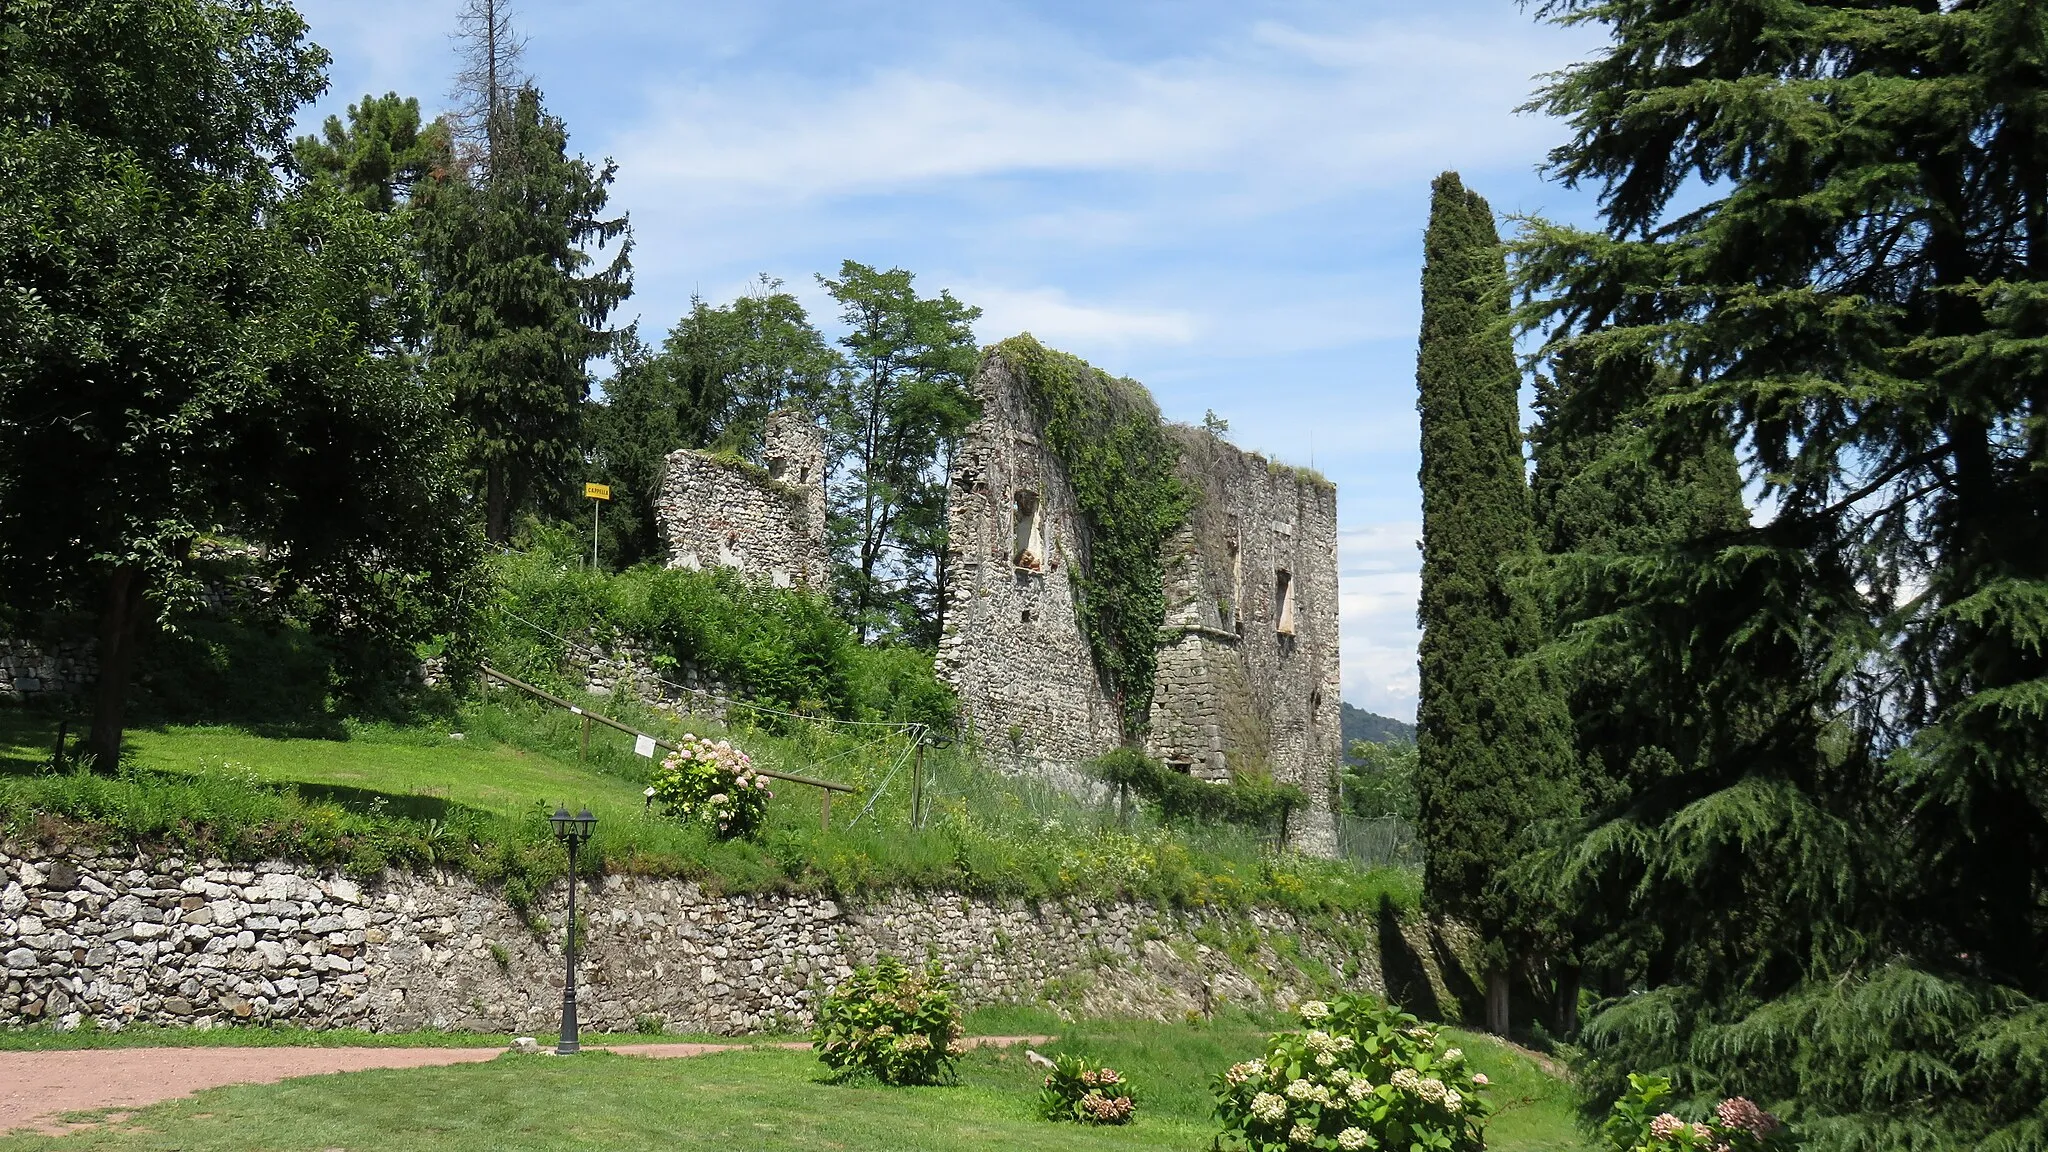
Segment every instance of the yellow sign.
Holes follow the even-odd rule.
[[[609,485],[586,483],[584,487],[586,497],[591,499],[608,501],[611,497],[611,491]]]

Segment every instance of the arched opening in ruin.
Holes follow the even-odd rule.
[[[1294,636],[1295,630],[1294,592],[1290,573],[1284,569],[1278,569],[1275,578],[1275,602],[1276,632],[1283,636]]]

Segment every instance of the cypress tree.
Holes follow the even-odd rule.
[[[1637,716],[1638,776],[1559,858],[1559,871],[1634,989],[1590,1023],[1584,1081],[1598,1101],[1632,1068],[1667,1071],[1697,1107],[1728,1091],[1789,1103],[1821,1148],[2042,1148],[2048,1139],[2048,533],[2048,178],[2048,12],[2023,0],[1877,5],[1557,1],[1542,8],[1552,19],[1608,25],[1610,47],[1553,79],[1536,103],[1572,124],[1572,139],[1551,154],[1554,175],[1601,188],[1602,230],[1532,226],[1520,266],[1555,355],[1603,342],[1675,366],[1638,411],[1646,445],[1723,435],[1743,445],[1764,511],[1710,545],[1673,545],[1586,568],[1602,633],[1693,719],[1685,728]],[[1703,194],[1676,211],[1670,200],[1693,176]]]
[[[1435,180],[1422,279],[1422,321],[1418,360],[1423,515],[1418,778],[1426,896],[1433,910],[1471,923],[1483,937],[1488,1029],[1506,1034],[1510,975],[1543,938],[1543,916],[1505,890],[1501,873],[1540,822],[1568,809],[1571,768],[1558,703],[1522,659],[1534,650],[1541,631],[1531,601],[1511,588],[1502,565],[1535,552],[1535,530],[1518,425],[1518,371],[1509,328],[1504,256],[1489,206],[1450,172]]]

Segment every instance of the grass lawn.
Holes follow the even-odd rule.
[[[1207,1084],[1219,1070],[1256,1049],[1264,1031],[1256,1020],[1194,1026],[1095,1021],[1073,1026],[1049,1051],[1075,1050],[1125,1069],[1141,1090],[1139,1121],[1124,1129],[1089,1129],[1037,1120],[1032,1111],[1040,1075],[1018,1051],[969,1053],[957,1087],[901,1089],[823,1084],[821,1066],[808,1053],[754,1050],[681,1060],[648,1060],[590,1052],[575,1058],[505,1057],[487,1064],[313,1077],[276,1085],[223,1088],[146,1109],[121,1123],[64,1137],[0,1136],[0,1152],[100,1149],[224,1152],[347,1149],[483,1152],[490,1149],[835,1149],[850,1152],[963,1152],[970,1149],[1202,1149],[1212,1135]],[[1490,1129],[1488,1145],[1497,1152],[1577,1152],[1585,1148],[1573,1126],[1567,1089],[1520,1055],[1461,1032],[1459,1041],[1492,1081],[1503,1110]]]

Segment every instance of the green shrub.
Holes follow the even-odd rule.
[[[1221,785],[1202,781],[1170,769],[1130,747],[1119,747],[1089,763],[1088,770],[1100,780],[1127,788],[1158,807],[1162,817],[1169,822],[1227,823],[1258,829],[1276,828],[1290,812],[1306,806],[1308,798],[1298,788],[1255,777],[1241,777]]]
[[[870,1076],[888,1085],[920,1085],[950,1082],[962,1027],[951,984],[936,961],[920,972],[894,957],[882,956],[874,966],[859,968],[818,1006],[813,1046],[838,1080]]]
[[[1308,1000],[1297,1011],[1306,1031],[1273,1034],[1261,1059],[1236,1064],[1216,1080],[1217,1115],[1221,1123],[1217,1146],[1254,1152],[1290,1152],[1303,1147],[1347,1149],[1428,1149],[1434,1152],[1482,1152],[1484,1120],[1492,1109],[1482,1095],[1487,1077],[1470,1071],[1459,1048],[1439,1049],[1437,1032],[1374,998],[1344,996],[1327,1003]]]
[[[893,720],[950,729],[956,716],[952,693],[935,678],[930,654],[904,648],[865,647],[824,598],[806,590],[768,587],[724,568],[698,571],[643,565],[616,574],[591,572],[571,558],[542,549],[495,559],[498,611],[492,615],[482,650],[495,664],[560,692],[580,687],[565,672],[573,662],[571,645],[603,646],[620,635],[652,650],[657,673],[677,681],[686,665],[721,683],[742,700],[789,712],[845,720]],[[762,726],[786,728],[790,725],[762,716]]]
[[[688,823],[700,824],[719,838],[726,840],[755,835],[768,813],[768,802],[773,795],[766,777],[757,773],[750,758],[725,740],[717,741],[687,733],[679,742],[682,750],[670,753],[655,774],[646,795],[661,804],[668,813]]]
[[[1135,1108],[1132,1089],[1120,1072],[1106,1066],[1092,1066],[1084,1057],[1063,1053],[1056,1057],[1045,1079],[1039,1101],[1039,1113],[1048,1120],[1104,1125],[1128,1124],[1134,1117]]]
[[[1691,1123],[1661,1108],[1672,1089],[1669,1078],[1631,1073],[1628,1078],[1629,1090],[1616,1100],[1601,1132],[1606,1147],[1616,1152],[1759,1152],[1797,1147],[1797,1138],[1774,1117],[1742,1096],[1723,1100],[1712,1118]]]

